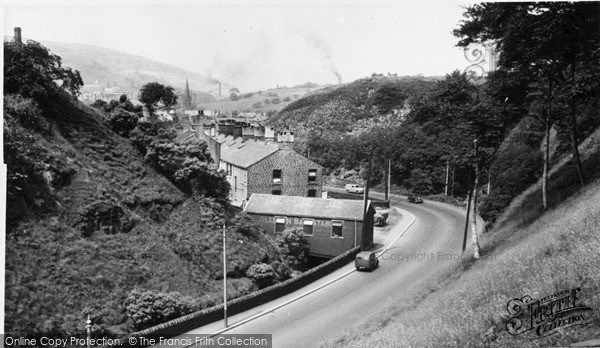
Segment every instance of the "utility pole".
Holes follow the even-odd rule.
[[[449,160],[447,160],[446,176],[445,183],[445,196],[449,195],[448,194],[449,175]]]
[[[223,235],[222,233],[223,241],[223,294],[224,300],[223,298],[224,304],[224,327],[226,328],[228,327],[227,316],[227,280],[226,257],[226,226],[224,223],[223,228]]]
[[[371,170],[372,158],[372,153],[373,151],[371,146],[368,165],[367,170],[367,177],[364,194],[363,218],[363,225],[361,239],[361,251],[365,251],[365,240],[367,227],[366,220],[368,205],[368,200],[370,181]]]
[[[92,324],[91,326],[91,321],[89,313],[88,313],[86,322],[86,326],[87,338],[87,348],[90,348],[91,342],[91,330]]]
[[[388,162],[388,170],[387,185],[389,194],[391,194],[391,159],[389,159]],[[386,200],[390,199],[389,198],[387,194],[386,196]]]

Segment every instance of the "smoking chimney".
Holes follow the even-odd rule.
[[[218,81],[219,87],[219,98],[220,100],[222,96],[221,91],[221,83],[222,82]]]
[[[19,27],[15,27],[14,30],[14,42],[19,44],[22,43],[21,30],[21,28]]]

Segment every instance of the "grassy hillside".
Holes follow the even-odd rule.
[[[223,89],[223,99],[210,102],[198,103],[198,106],[207,110],[220,110],[224,112],[238,111],[270,113],[278,112],[292,102],[315,90],[320,87],[308,83],[307,86],[302,86],[287,88],[286,87],[254,92],[247,92],[236,93],[240,98],[236,100],[230,100],[230,91]]]
[[[426,285],[420,294],[415,294],[412,301],[403,302],[374,318],[369,328],[360,334],[348,333],[339,339],[323,346],[358,347],[370,346],[385,347],[409,346],[520,347],[567,346],[571,343],[600,338],[600,204],[600,141],[600,130],[596,130],[581,146],[586,173],[591,183],[583,189],[578,189],[574,171],[568,155],[554,167],[551,178],[550,197],[552,208],[545,212],[541,210],[541,186],[538,182],[515,199],[491,231],[483,235],[482,242],[483,257],[480,261],[449,262],[442,273]],[[510,300],[528,295],[536,300],[560,291],[578,288],[582,289],[578,296],[581,303],[594,309],[584,312],[587,324],[559,330],[556,334],[535,340],[536,334],[531,332],[514,336],[507,333],[506,324],[508,319],[507,304]]]
[[[4,154],[8,166],[9,188],[7,200],[5,311],[6,332],[72,334],[84,332],[84,313],[91,313],[95,333],[118,334],[132,330],[131,319],[126,315],[125,300],[134,288],[160,293],[176,292],[193,297],[193,308],[198,309],[220,301],[222,272],[221,250],[223,222],[228,219],[228,273],[231,277],[229,296],[238,296],[252,290],[254,286],[244,273],[249,266],[274,256],[277,252],[273,241],[242,218],[233,216],[213,200],[201,197],[189,198],[145,163],[143,158],[127,139],[121,137],[106,127],[103,114],[80,103],[64,93],[54,92],[49,108],[41,111],[28,100],[13,96],[5,96],[4,129]],[[47,131],[34,130],[27,120],[47,125]]]
[[[374,101],[373,96],[376,89],[384,85],[389,84],[404,87],[410,95],[417,95],[426,89],[432,78],[408,77],[370,77],[346,84],[333,86],[318,90],[290,104],[269,120],[269,124],[279,126],[290,126],[290,128],[311,127],[320,127],[324,130],[351,131],[358,120],[374,118],[375,112],[373,105]]]

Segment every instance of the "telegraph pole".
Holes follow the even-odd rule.
[[[361,251],[365,251],[365,240],[367,227],[366,220],[368,204],[368,200],[370,181],[371,170],[372,158],[372,153],[373,151],[371,146],[368,165],[367,170],[367,177],[364,194],[363,220],[363,224],[361,240]]]
[[[445,185],[445,196],[449,195],[448,194],[449,175],[449,160],[447,160],[446,176]]]

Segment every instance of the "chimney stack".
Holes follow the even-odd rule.
[[[219,87],[219,99],[223,98],[222,97],[221,90],[222,85],[221,87],[221,83],[222,82],[218,81]]]
[[[21,30],[21,28],[19,27],[15,27],[14,30],[14,42],[20,44],[22,43]]]

